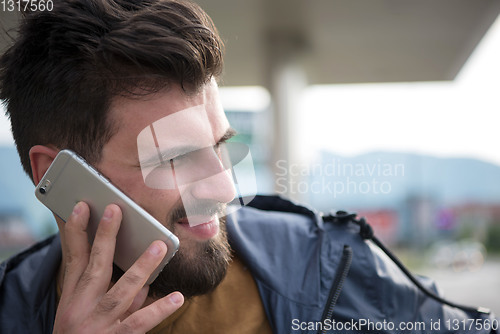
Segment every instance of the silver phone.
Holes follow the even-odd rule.
[[[168,248],[167,254],[148,280],[147,284],[152,283],[177,251],[179,246],[179,239],[152,216],[111,183],[108,179],[101,174],[81,157],[69,150],[61,150],[35,189],[35,194],[38,199],[42,203],[65,222],[69,218],[76,203],[80,201],[86,202],[90,209],[90,218],[88,227],[89,243],[93,243],[98,224],[108,204],[117,204],[122,212],[122,221],[117,237],[114,258],[114,263],[124,271],[128,270],[153,241],[158,240],[164,241]]]

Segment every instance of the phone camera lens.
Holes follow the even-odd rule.
[[[39,188],[39,193],[43,195],[47,194],[48,191],[50,191],[51,181],[49,180],[45,180],[43,186],[42,184]]]

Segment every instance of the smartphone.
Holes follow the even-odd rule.
[[[122,221],[117,237],[114,258],[114,263],[124,271],[128,270],[153,241],[158,240],[164,241],[168,247],[168,251],[161,263],[148,279],[147,284],[151,284],[178,250],[179,244],[178,238],[152,216],[111,183],[108,179],[101,174],[81,157],[69,150],[62,150],[58,154],[37,186],[35,192],[37,199],[65,222],[69,218],[76,203],[83,201],[89,205],[90,211],[90,218],[88,228],[89,242],[92,244],[100,220],[107,204],[117,204],[122,210]]]

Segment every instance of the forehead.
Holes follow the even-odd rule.
[[[163,91],[140,98],[132,98],[118,97],[113,100],[110,110],[110,118],[117,130],[112,139],[131,144],[136,141],[141,132],[155,123],[163,128],[162,135],[163,139],[192,140],[196,140],[198,136],[194,129],[205,129],[199,134],[206,138],[208,131],[215,138],[222,136],[229,126],[220,101],[217,84],[212,80],[196,94],[186,94],[179,85],[174,85]]]

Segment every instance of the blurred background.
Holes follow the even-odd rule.
[[[254,162],[259,193],[277,193],[325,212],[342,209],[356,212],[368,219],[378,236],[417,273],[428,275],[437,280],[446,296],[458,302],[489,307],[500,315],[500,152],[499,148],[500,28],[500,0],[422,0],[418,1],[384,0],[199,0],[199,4],[210,14],[226,43],[226,65],[221,84],[221,94],[226,113],[240,140],[249,144]],[[1,111],[0,124],[0,258],[6,257],[57,230],[51,214],[34,198],[32,182],[23,174],[10,133],[8,120]],[[0,10],[3,28],[15,26],[17,15]],[[0,41],[2,50],[6,44],[4,36]]]

